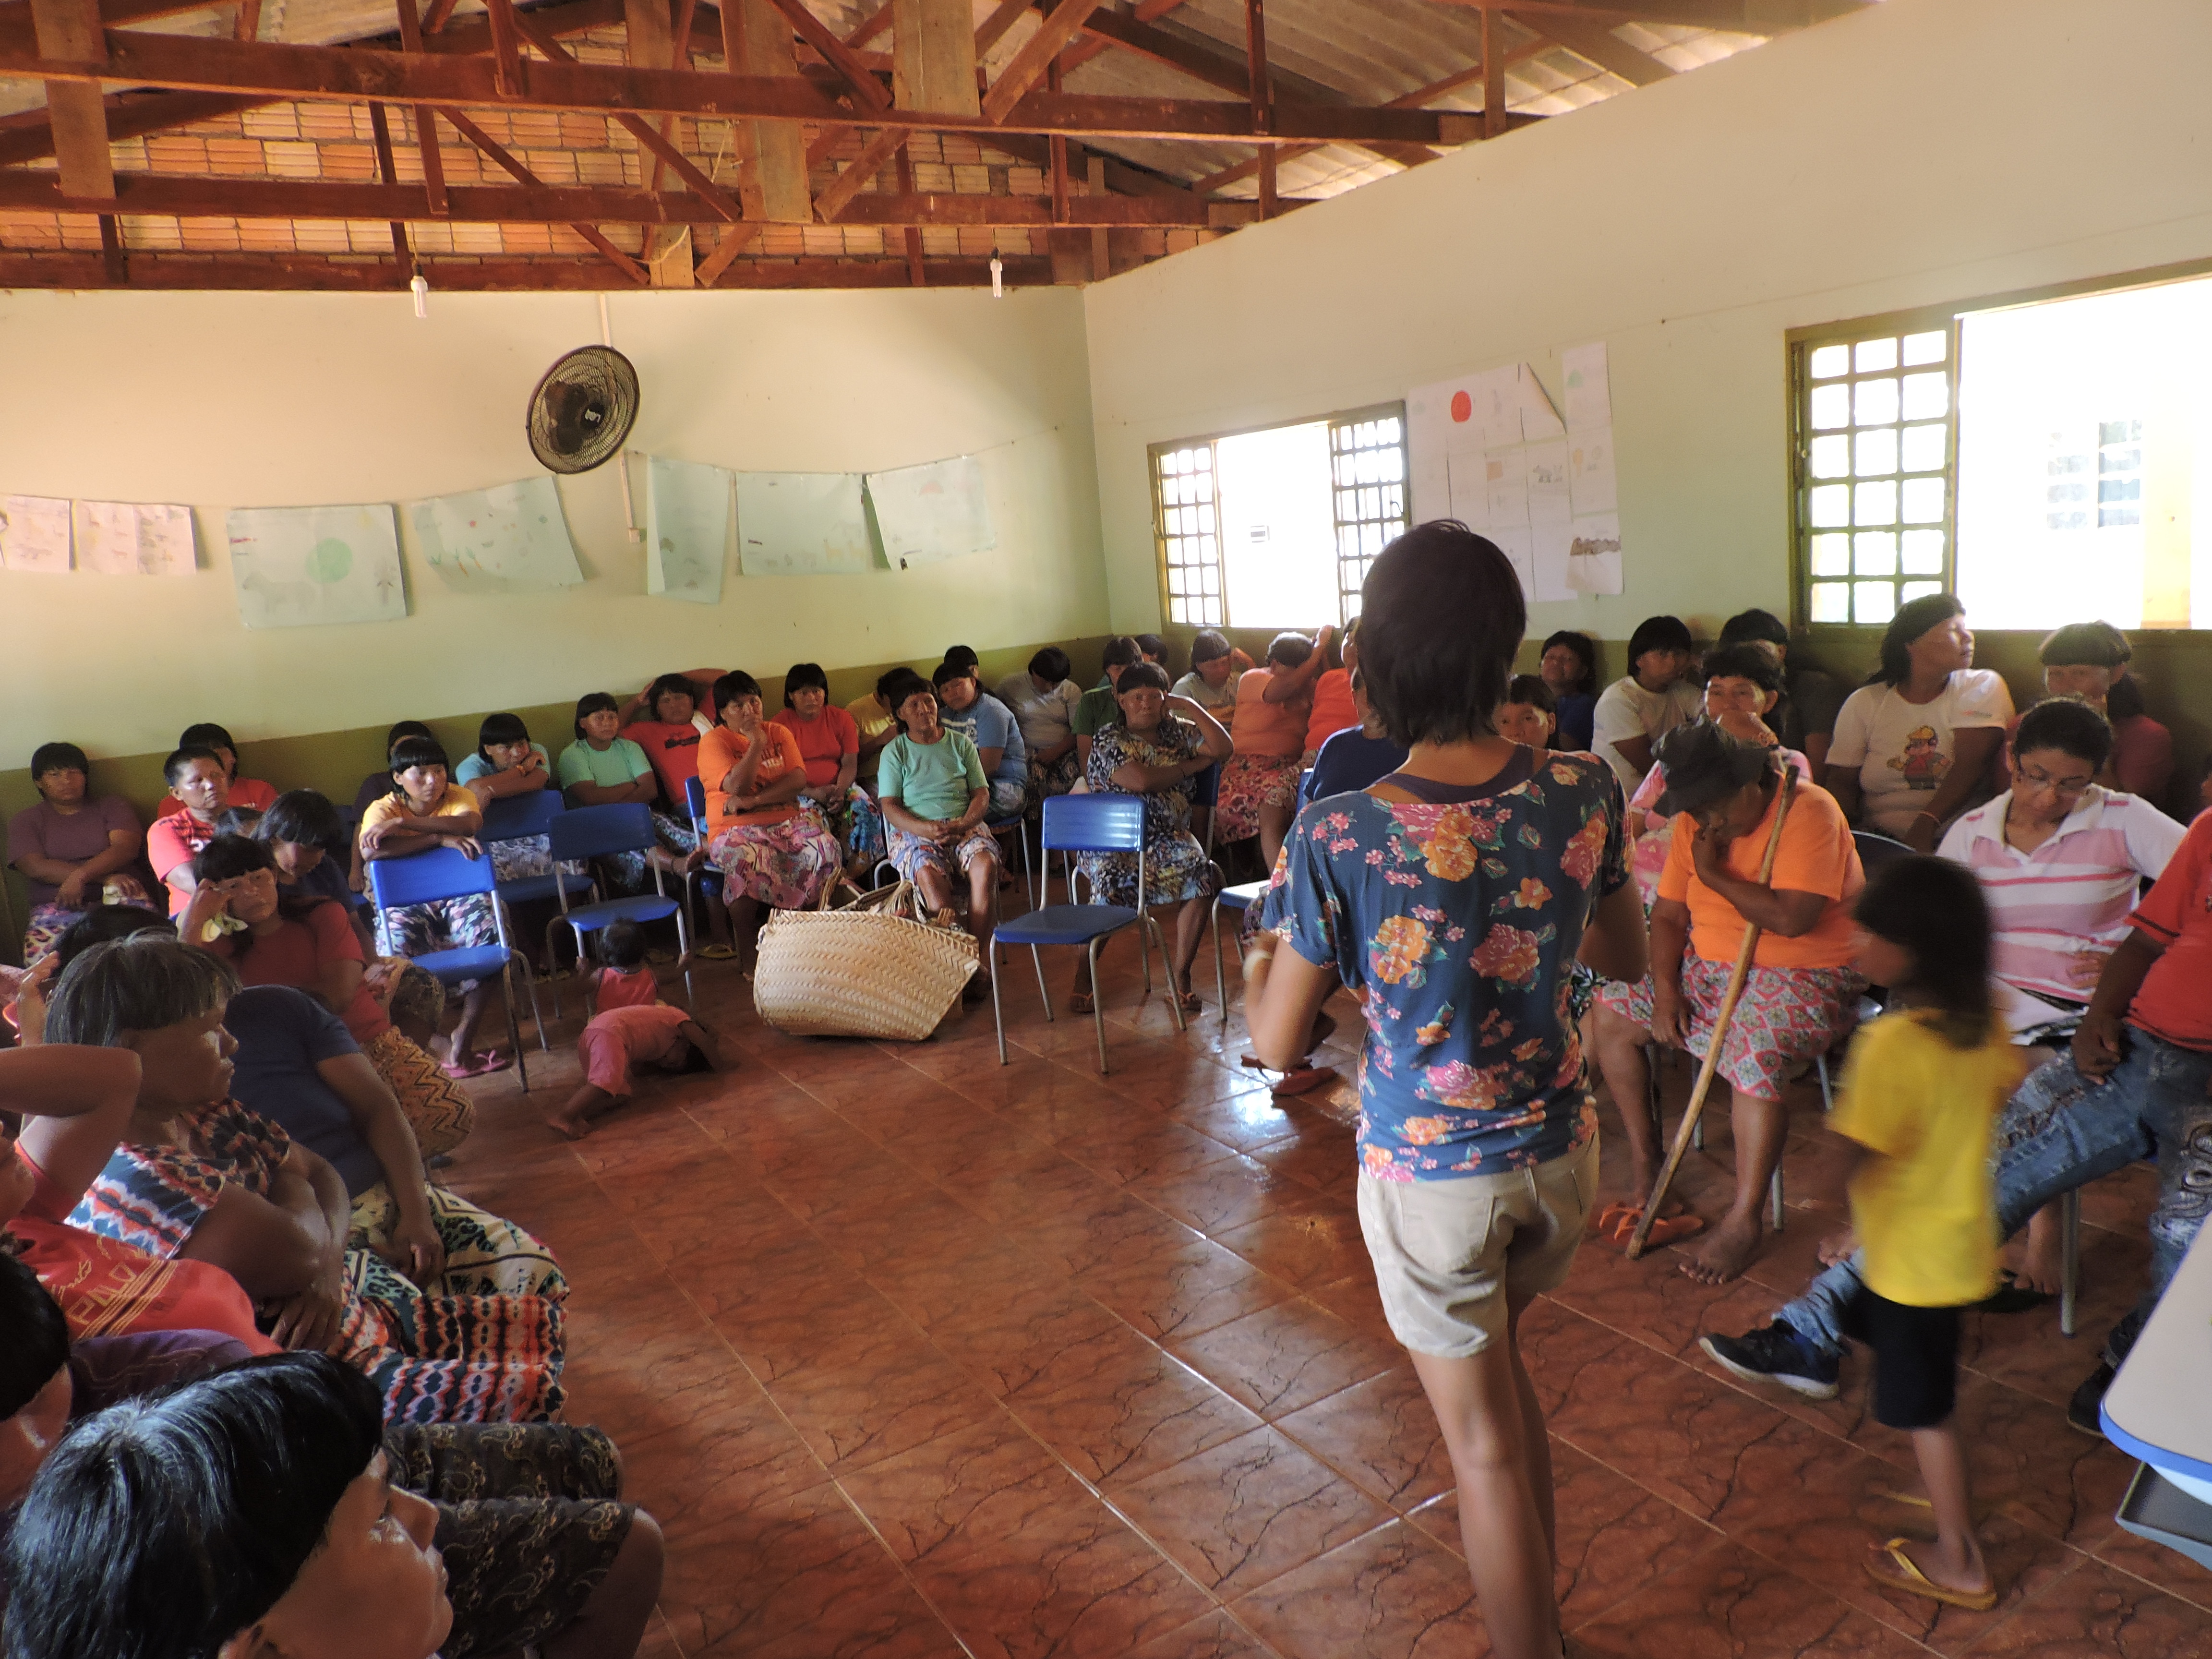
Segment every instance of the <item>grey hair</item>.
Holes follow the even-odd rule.
[[[228,963],[205,951],[189,947],[170,936],[150,931],[88,948],[67,967],[50,995],[45,1032],[47,1042],[100,1047],[120,1046],[125,1033],[156,1030],[205,1015],[227,1002],[240,987],[237,976]]]

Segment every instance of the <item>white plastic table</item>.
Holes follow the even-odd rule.
[[[2212,1565],[2212,1225],[2202,1229],[2104,1398],[2100,1419],[2108,1439],[2147,1466],[2131,1486],[2118,1516],[2123,1525]]]

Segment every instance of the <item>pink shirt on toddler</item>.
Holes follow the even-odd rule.
[[[615,1008],[647,1006],[658,1000],[658,982],[650,965],[641,965],[635,969],[627,971],[610,967],[600,968],[597,980],[593,1011],[596,1015]]]
[[[596,1015],[578,1036],[578,1053],[587,1083],[617,1098],[626,1098],[632,1092],[631,1073],[637,1064],[656,1065],[672,1070],[682,1063],[689,1045],[679,1031],[690,1017],[684,1010],[655,1003],[650,1006],[615,1007]]]

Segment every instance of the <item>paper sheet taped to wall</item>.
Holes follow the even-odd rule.
[[[740,567],[745,576],[865,573],[873,568],[873,544],[867,528],[861,474],[757,472],[736,474]]]
[[[105,502],[78,500],[74,504],[74,538],[76,568],[105,574],[190,575],[198,568],[191,508],[182,506]]]
[[[70,570],[71,560],[71,503],[69,499],[14,495],[0,496],[0,568],[15,573],[64,574]]]
[[[866,475],[866,489],[886,554],[894,568],[986,550],[996,545],[984,494],[982,467],[975,457],[964,457]]]
[[[233,510],[228,515],[228,536],[241,620],[247,629],[401,621],[407,616],[394,511],[388,504]]]
[[[729,531],[732,472],[723,468],[658,457],[647,458],[647,592],[670,599],[706,604],[718,603],[721,596]]]
[[[409,504],[406,511],[425,562],[447,587],[462,592],[489,593],[544,590],[580,584],[584,579],[565,522],[557,490],[552,477],[542,477],[482,490],[464,492]]]
[[[1570,598],[1566,579],[1571,471],[1566,425],[1529,364],[1505,366],[1414,389],[1407,398],[1413,520],[1455,518],[1493,541],[1511,559],[1531,602]]]

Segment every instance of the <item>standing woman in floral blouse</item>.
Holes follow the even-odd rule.
[[[1316,801],[1300,814],[1286,842],[1269,911],[1282,925],[1257,933],[1246,964],[1250,1034],[1263,1064],[1287,1071],[1310,1050],[1314,1018],[1340,978],[1365,1006],[1358,1206],[1388,1321],[1411,1357],[1443,1431],[1457,1480],[1465,1553],[1494,1650],[1503,1659],[1558,1659],[1553,1487],[1545,1420],[1516,1343],[1516,1322],[1530,1300],[1565,1279],[1598,1182],[1596,1118],[1568,1004],[1567,965],[1578,958],[1608,979],[1640,980],[1644,963],[1643,915],[1627,872],[1620,787],[1601,761],[1520,746],[1495,735],[1492,713],[1504,698],[1526,619],[1520,585],[1504,554],[1459,524],[1418,526],[1379,555],[1362,590],[1361,667],[1370,702],[1390,739],[1410,750],[1403,767],[1362,793]]]

